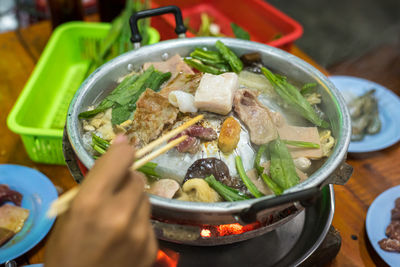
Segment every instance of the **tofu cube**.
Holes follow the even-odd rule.
[[[233,102],[233,97],[235,90],[237,90],[239,86],[238,81],[238,77],[236,73],[231,72],[218,75],[214,75],[207,73],[204,74],[201,80],[198,88],[195,94],[194,103],[197,108],[204,111],[207,111],[223,115],[227,114],[231,111]]]

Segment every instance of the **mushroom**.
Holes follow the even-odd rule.
[[[182,187],[182,192],[180,192],[180,196],[177,198],[180,200],[186,201],[201,202],[215,202],[222,201],[222,199],[219,195],[215,190],[211,188],[205,180],[201,178],[194,178],[185,182]]]

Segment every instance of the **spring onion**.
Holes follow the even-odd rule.
[[[328,128],[329,124],[318,116],[312,107],[308,102],[302,95],[299,90],[288,82],[287,82],[286,78],[279,75],[274,74],[265,67],[261,67],[261,71],[270,82],[279,96],[305,118],[316,125],[324,128]]]
[[[236,167],[240,177],[245,185],[253,196],[257,197],[256,198],[260,197],[264,196],[263,195],[257,188],[247,175],[244,169],[244,167],[240,156],[236,156],[235,159],[235,161]]]
[[[229,187],[217,181],[213,175],[211,175],[207,177],[206,176],[205,180],[209,185],[212,188],[226,200],[229,201],[237,201],[244,200],[248,199],[248,197],[244,195],[240,194],[240,192],[235,189]]]

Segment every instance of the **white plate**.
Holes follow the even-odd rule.
[[[378,101],[379,117],[382,123],[382,126],[380,132],[374,135],[367,135],[360,141],[351,141],[348,151],[358,153],[376,151],[386,148],[396,143],[400,140],[400,98],[390,90],[377,83],[365,79],[348,76],[329,76],[330,79],[343,95],[346,99],[351,94],[355,96],[359,96],[372,89],[376,90],[374,94]]]

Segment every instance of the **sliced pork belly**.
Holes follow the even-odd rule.
[[[234,111],[237,113],[239,117],[248,128],[250,133],[250,139],[253,143],[258,145],[265,144],[277,138],[278,137],[276,128],[271,118],[269,109],[260,103],[257,98],[258,93],[255,91],[247,89],[243,89],[235,92],[234,97]]]
[[[232,108],[233,96],[234,92],[238,89],[238,76],[234,73],[226,73],[219,75],[214,75],[207,73],[202,76],[199,86],[195,94],[195,106],[201,110],[207,111],[219,114],[224,115],[228,114]]]
[[[190,74],[194,74],[193,70],[186,64],[178,54],[177,54],[165,61],[155,62],[148,62],[144,63],[143,68],[145,70],[151,66],[152,64],[156,70],[163,72],[171,72],[172,74],[176,74],[181,72]]]
[[[132,123],[132,126],[128,133],[131,139],[138,139],[146,144],[155,139],[160,135],[165,126],[173,123],[176,119],[179,110],[175,107],[169,103],[168,99],[164,97],[150,89],[146,89],[146,90],[140,97],[136,104],[137,108],[134,115],[134,119]]]

